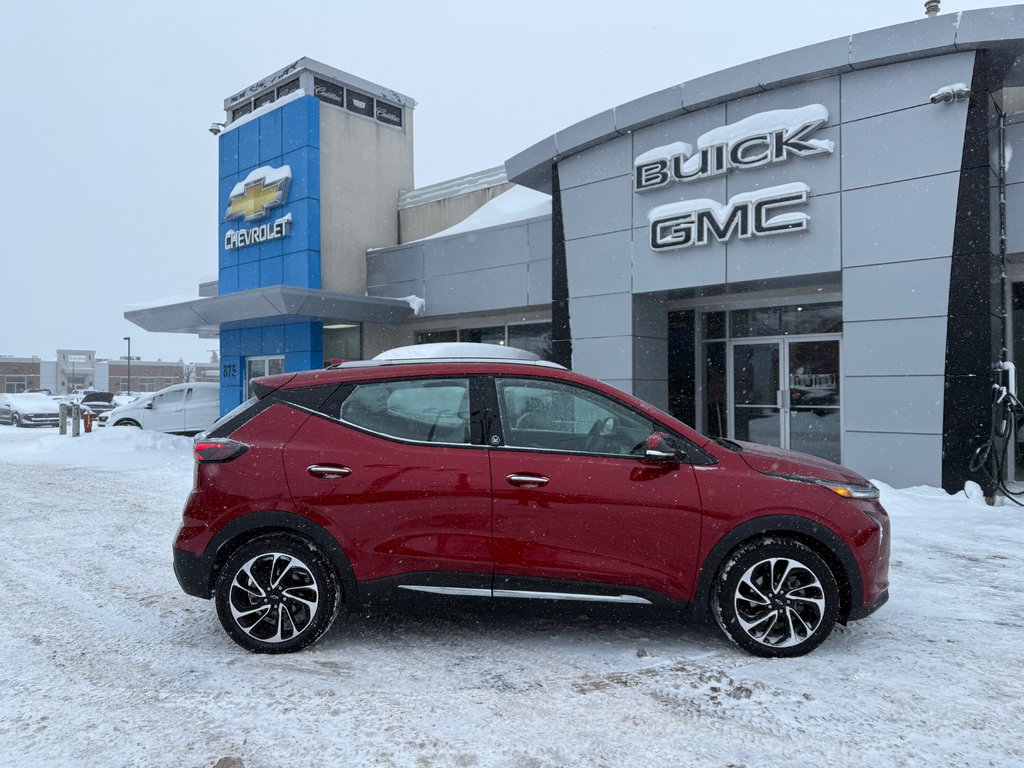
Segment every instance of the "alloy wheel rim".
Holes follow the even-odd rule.
[[[824,588],[815,573],[804,564],[791,558],[766,558],[753,565],[743,574],[735,590],[734,607],[739,625],[752,640],[772,648],[789,648],[807,641],[821,625],[824,619],[826,607]]]
[[[313,622],[319,603],[319,589],[315,578],[309,567],[295,556],[271,551],[253,557],[238,569],[232,580],[229,596],[229,606],[236,625],[248,636],[263,643],[282,643],[293,639],[304,632]]]

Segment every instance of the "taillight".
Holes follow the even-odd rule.
[[[249,449],[248,445],[228,439],[220,440],[202,440],[194,443],[194,454],[197,461],[201,463],[216,462],[226,462],[236,458]]]

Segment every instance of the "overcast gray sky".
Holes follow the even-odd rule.
[[[222,99],[300,57],[308,56],[415,98],[415,173],[418,187],[493,166],[560,129],[603,110],[682,81],[769,54],[860,31],[924,17],[922,0],[795,1],[716,0],[712,2],[514,0],[510,2],[398,1],[276,2],[45,2],[0,0],[0,145],[3,149],[0,199],[0,355],[53,357],[57,348],[95,349],[101,358],[125,355],[124,335],[132,336],[132,353],[146,359],[205,360],[216,343],[185,334],[150,334],[122,318],[127,305],[174,296],[196,296],[198,282],[217,276],[217,141],[206,131],[212,121],[223,120]],[[943,13],[1014,3],[997,1],[944,0]]]

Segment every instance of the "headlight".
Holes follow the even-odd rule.
[[[844,483],[783,473],[763,472],[763,474],[777,478],[816,485],[823,487],[842,497],[852,499],[879,499],[879,490],[870,483],[858,484]]]

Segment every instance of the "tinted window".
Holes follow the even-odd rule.
[[[372,382],[357,385],[343,403],[341,409],[341,421],[381,434],[401,439],[425,442],[466,444],[470,443],[469,379],[423,379],[425,380]]]
[[[153,398],[153,408],[158,409],[173,408],[171,407],[181,406],[184,400],[185,390],[183,389],[159,395]]]
[[[497,378],[496,382],[499,406],[506,446],[513,447],[625,456],[641,454],[648,436],[655,430],[651,420],[600,394],[575,386],[550,381]]]

